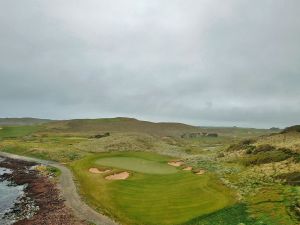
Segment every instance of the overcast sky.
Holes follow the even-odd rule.
[[[0,117],[36,117],[60,119],[75,118],[91,118],[124,116],[155,121],[177,121],[197,125],[266,127],[277,126],[282,127],[294,124],[300,124],[300,0],[294,0],[117,0],[25,0],[0,0]]]

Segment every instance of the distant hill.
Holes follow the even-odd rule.
[[[217,134],[220,136],[224,136],[240,138],[249,137],[255,137],[272,133],[269,129],[240,128],[236,127],[202,127],[189,125],[181,123],[169,122],[154,122],[144,121],[133,118],[118,117],[116,118],[82,119],[62,120],[54,120],[30,118],[0,118],[0,126],[19,126],[28,125],[45,124],[41,132],[60,133],[74,133],[88,135],[100,135],[108,132],[131,133],[143,133],[161,137],[166,136],[181,136],[185,134],[201,134],[205,133],[210,134]]]
[[[282,133],[295,132],[300,132],[300,125],[296,125],[294,126],[288,127],[283,130]]]
[[[0,118],[0,126],[17,126],[30,125],[34,125],[46,123],[52,121],[52,120],[47,119],[29,118]]]
[[[157,123],[139,120],[131,118],[123,118],[119,117],[117,118],[93,119],[80,119],[60,121],[52,122],[47,125],[47,131],[59,132],[68,133],[81,133],[92,134],[108,132],[130,132],[145,133],[158,136],[178,136],[184,133],[189,132],[198,132],[202,130],[198,127],[193,126],[180,123]]]

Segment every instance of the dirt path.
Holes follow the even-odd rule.
[[[74,213],[81,219],[91,222],[97,225],[117,225],[117,223],[113,221],[105,215],[98,213],[83,202],[77,192],[75,184],[73,180],[73,176],[70,170],[64,166],[60,164],[55,162],[38,159],[22,156],[12,154],[8,153],[0,152],[0,156],[16,159],[35,162],[55,167],[61,170],[60,183],[60,188],[63,196],[66,201],[67,206],[73,209]]]

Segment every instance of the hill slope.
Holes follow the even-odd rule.
[[[52,121],[52,120],[47,119],[29,118],[0,118],[0,126],[17,126],[30,125],[34,125],[46,123]]]
[[[141,133],[145,133],[157,136],[177,136],[181,135],[186,132],[199,132],[202,130],[200,128],[184,124],[178,123],[157,123],[145,121],[141,121],[136,119],[128,118],[109,118],[105,119],[79,119],[62,121],[58,121],[47,124],[47,130],[51,132],[74,133],[82,133],[91,134],[109,132],[120,132],[124,133],[129,132]]]

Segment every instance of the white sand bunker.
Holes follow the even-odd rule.
[[[97,174],[102,174],[108,172],[112,171],[108,169],[106,170],[100,170],[97,168],[90,168],[89,171],[90,173]]]
[[[195,173],[198,175],[202,175],[207,171],[203,170],[199,170],[199,171]]]
[[[105,177],[105,179],[110,180],[124,180],[128,178],[130,174],[127,172],[123,172],[119,173],[111,175]]]
[[[168,162],[168,166],[169,165],[173,166],[178,167],[183,165],[183,162],[179,161],[170,161],[172,162]]]
[[[189,166],[182,169],[185,171],[191,171],[192,169],[193,168]]]

